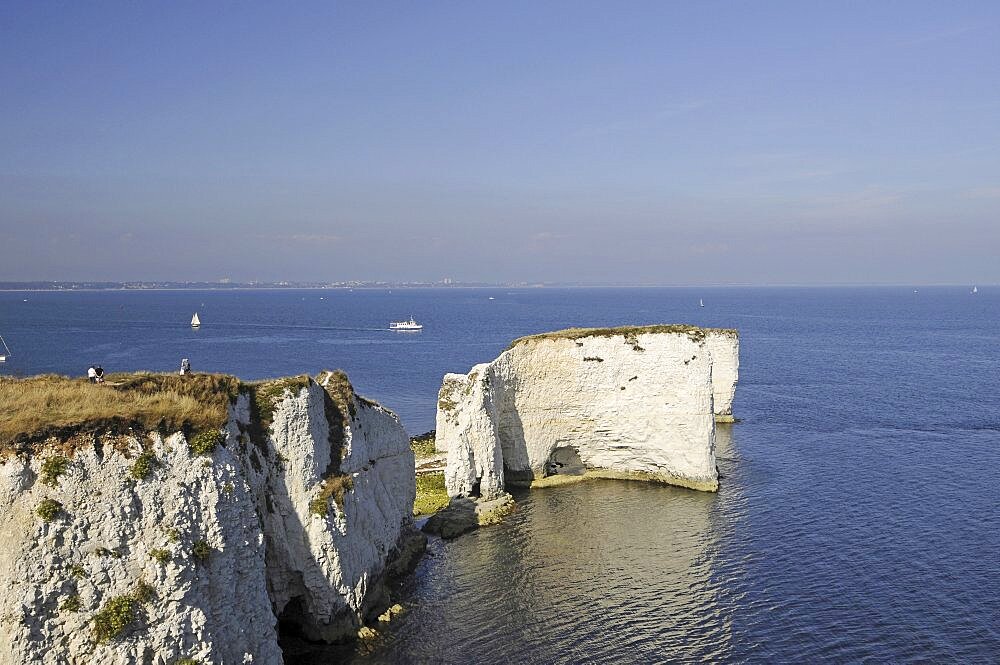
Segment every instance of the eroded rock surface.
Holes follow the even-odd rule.
[[[678,326],[650,326],[637,328],[562,331],[519,339],[493,362],[475,366],[467,375],[446,374],[439,394],[436,446],[448,453],[446,484],[449,494],[491,500],[504,494],[506,484],[529,483],[556,476],[562,479],[586,474],[647,479],[710,491],[718,488],[714,450],[716,417],[730,417],[738,369],[738,337],[735,331]]]
[[[205,664],[283,662],[277,640],[279,621],[311,639],[335,640],[353,637],[368,616],[375,617],[390,604],[385,592],[386,576],[403,573],[422,549],[424,537],[413,529],[411,515],[414,496],[413,456],[404,430],[393,413],[354,394],[342,373],[325,373],[312,380],[277,387],[269,398],[244,391],[232,403],[216,449],[200,456],[191,451],[192,436],[139,432],[49,442],[30,456],[12,456],[0,463],[0,663],[149,663],[167,665],[186,657]],[[53,479],[42,472],[47,459],[66,458],[65,470]],[[142,453],[151,466],[144,476],[134,470]]]

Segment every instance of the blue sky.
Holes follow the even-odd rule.
[[[0,280],[57,279],[411,280],[566,281],[651,284],[814,283],[1000,283],[1000,2],[734,2],[6,3],[0,12]]]

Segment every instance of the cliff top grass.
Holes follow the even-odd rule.
[[[515,339],[508,348],[527,342],[547,340],[576,340],[588,337],[611,337],[616,336],[633,337],[644,334],[686,334],[695,341],[702,341],[708,333],[717,333],[729,336],[738,336],[738,331],[734,329],[706,328],[685,324],[654,324],[639,326],[625,326],[605,328],[572,328],[526,336]]]
[[[108,374],[104,384],[92,384],[85,378],[73,378],[52,374],[20,379],[0,377],[0,401],[3,411],[0,421],[0,460],[17,453],[31,453],[52,436],[64,442],[77,434],[105,432],[118,433],[128,430],[172,432],[182,430],[190,434],[218,429],[226,423],[228,406],[242,393],[249,393],[257,404],[257,419],[269,422],[274,406],[289,389],[294,393],[311,383],[308,375],[246,383],[233,376],[217,374],[190,374],[186,376],[140,372],[132,374]],[[325,389],[333,403],[332,416],[341,440],[343,423],[354,413],[353,390],[344,372],[331,372]]]
[[[139,373],[107,375],[105,384],[91,384],[87,380],[55,375],[44,375],[22,379],[0,378],[0,402],[3,406],[3,416],[0,420],[0,458],[12,452],[28,452],[32,445],[50,437],[65,438],[81,432],[114,431],[137,427],[146,430],[200,430],[219,427],[225,422],[228,403],[238,395],[241,384],[235,377],[214,374],[180,375]]]

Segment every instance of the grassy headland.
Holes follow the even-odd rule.
[[[108,375],[105,384],[91,384],[86,380],[54,375],[45,375],[23,379],[0,378],[0,400],[5,414],[0,421],[0,458],[14,452],[29,452],[32,446],[50,437],[64,438],[81,432],[118,431],[129,428],[148,430],[181,430],[196,431],[221,427],[226,420],[227,406],[238,394],[241,384],[235,377],[214,374],[180,375],[141,373]]]
[[[104,384],[93,384],[84,378],[73,378],[57,375],[44,375],[21,379],[0,377],[0,402],[3,406],[3,416],[0,420],[0,460],[12,454],[30,454],[51,437],[65,442],[77,434],[118,433],[129,431],[184,431],[190,435],[222,428],[226,421],[228,408],[242,392],[251,395],[254,428],[267,432],[275,406],[288,389],[294,393],[312,382],[308,375],[255,382],[244,382],[233,376],[217,374],[162,374],[141,372],[132,374],[110,374]],[[354,414],[353,389],[342,371],[323,373],[329,398],[327,414],[331,422],[331,445],[337,448],[337,467],[345,422]]]

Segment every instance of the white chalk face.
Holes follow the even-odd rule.
[[[650,333],[533,339],[517,344],[490,364],[476,366],[467,376],[448,374],[441,389],[437,422],[439,446],[449,451],[446,482],[450,494],[470,494],[474,489],[487,499],[504,490],[505,474],[514,480],[578,474],[588,469],[650,475],[654,478],[709,490],[717,486],[714,451],[716,415],[730,412],[738,368],[738,338],[734,333],[706,331],[705,335]]]
[[[14,457],[0,462],[0,533],[6,534],[9,546],[0,547],[0,587],[17,592],[0,592],[0,617],[25,617],[13,623],[0,619],[0,663],[44,662],[56,656],[75,662],[141,662],[151,652],[169,662],[195,654],[206,662],[238,662],[282,663],[274,615],[296,616],[307,634],[317,639],[343,639],[356,633],[363,607],[382,592],[377,581],[411,517],[414,499],[413,455],[405,432],[394,414],[372,402],[354,398],[340,438],[347,450],[336,471],[352,480],[349,488],[320,511],[315,502],[327,482],[332,463],[331,428],[322,386],[315,383],[277,395],[266,441],[250,439],[251,399],[245,392],[229,407],[223,442],[209,454],[196,456],[182,432],[163,437],[157,432],[128,435],[98,450],[90,444],[77,451],[54,487],[38,481],[45,454],[26,460]],[[143,622],[127,625],[121,638],[94,645],[92,618],[115,597],[131,598],[140,579],[153,586],[157,601],[142,605]],[[139,479],[132,468],[142,450],[157,460]],[[45,498],[60,502],[47,523],[34,513]],[[78,611],[66,609],[69,596]]]

